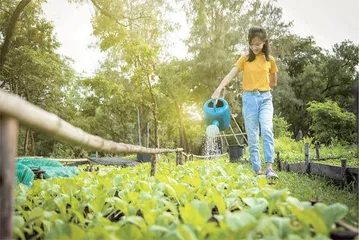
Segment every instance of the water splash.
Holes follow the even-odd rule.
[[[218,136],[219,134],[219,128],[215,125],[209,125],[206,130],[206,135],[207,137],[211,137],[213,138]]]
[[[218,143],[218,139],[219,131],[218,127],[215,125],[209,125],[206,130],[206,134],[205,145],[203,155],[206,156],[210,156],[212,157],[207,157],[207,159],[213,159],[215,156],[220,155],[220,151]]]

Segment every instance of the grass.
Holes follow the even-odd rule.
[[[358,192],[352,191],[353,187],[348,186],[347,188],[340,187],[335,185],[330,179],[313,175],[293,173],[294,172],[277,171],[279,178],[275,186],[277,189],[281,189],[286,188],[290,191],[292,196],[297,198],[302,201],[307,201],[314,200],[318,199],[319,201],[329,205],[329,204],[340,203],[345,204],[348,208],[348,213],[344,219],[348,223],[358,228],[359,224],[359,219],[358,208],[359,202]],[[247,159],[244,164],[251,168],[250,164]],[[262,169],[265,169],[265,166],[262,160]],[[275,164],[273,168],[276,168]]]
[[[333,204],[338,202],[348,206],[349,210],[344,220],[351,225],[358,227],[359,223],[358,204],[359,206],[358,192],[352,191],[349,186],[346,188],[335,186],[332,180],[314,175],[293,173],[281,171],[282,172],[277,172],[280,178],[280,179],[276,185],[277,189],[288,188],[292,195],[302,201],[308,201],[317,199],[321,202],[328,204]],[[304,142],[309,142],[307,138],[305,141],[297,142],[288,138],[283,138],[279,139],[276,139],[276,150],[281,152],[282,161],[295,162],[300,162],[304,161]],[[331,157],[347,155],[352,156],[352,157],[347,157],[349,167],[359,167],[359,162],[357,157],[353,157],[358,155],[358,151],[357,146],[334,146],[326,148],[322,146],[321,151],[321,157]],[[334,160],[318,161],[318,163],[339,166],[342,164],[339,158]],[[315,156],[315,150],[313,144],[310,149],[310,156]],[[248,148],[246,150],[245,159],[249,159],[249,153]],[[262,159],[263,157],[262,142],[260,142],[260,149]],[[274,168],[276,168],[276,164],[274,164]],[[263,164],[262,168],[266,167]]]
[[[280,178],[276,185],[280,189],[284,188],[288,188],[292,195],[302,201],[307,201],[317,199],[321,202],[328,204],[333,204],[338,202],[347,205],[349,209],[348,213],[344,220],[348,223],[354,226],[358,227],[358,192],[354,192],[344,188],[340,188],[336,186],[329,180],[325,178],[311,175],[305,174],[290,173],[281,171],[282,172],[277,172]]]

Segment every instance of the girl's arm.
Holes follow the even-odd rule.
[[[218,100],[218,99],[223,88],[237,75],[239,71],[238,67],[234,66],[231,70],[225,77],[221,82],[220,84],[212,95],[212,97],[210,97],[214,100]]]
[[[277,74],[275,71],[274,73],[270,73],[270,84],[269,82],[270,88],[273,88],[277,86]]]

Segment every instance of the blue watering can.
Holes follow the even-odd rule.
[[[211,99],[207,101],[204,105],[204,108],[205,118],[207,126],[212,125],[214,125],[218,127],[220,131],[222,131],[229,127],[230,123],[230,111],[228,103],[222,98],[219,98],[216,104],[213,103],[215,102]]]

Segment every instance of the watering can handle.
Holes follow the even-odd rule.
[[[216,112],[216,105],[218,101],[218,99],[212,101],[213,103],[214,112]]]

